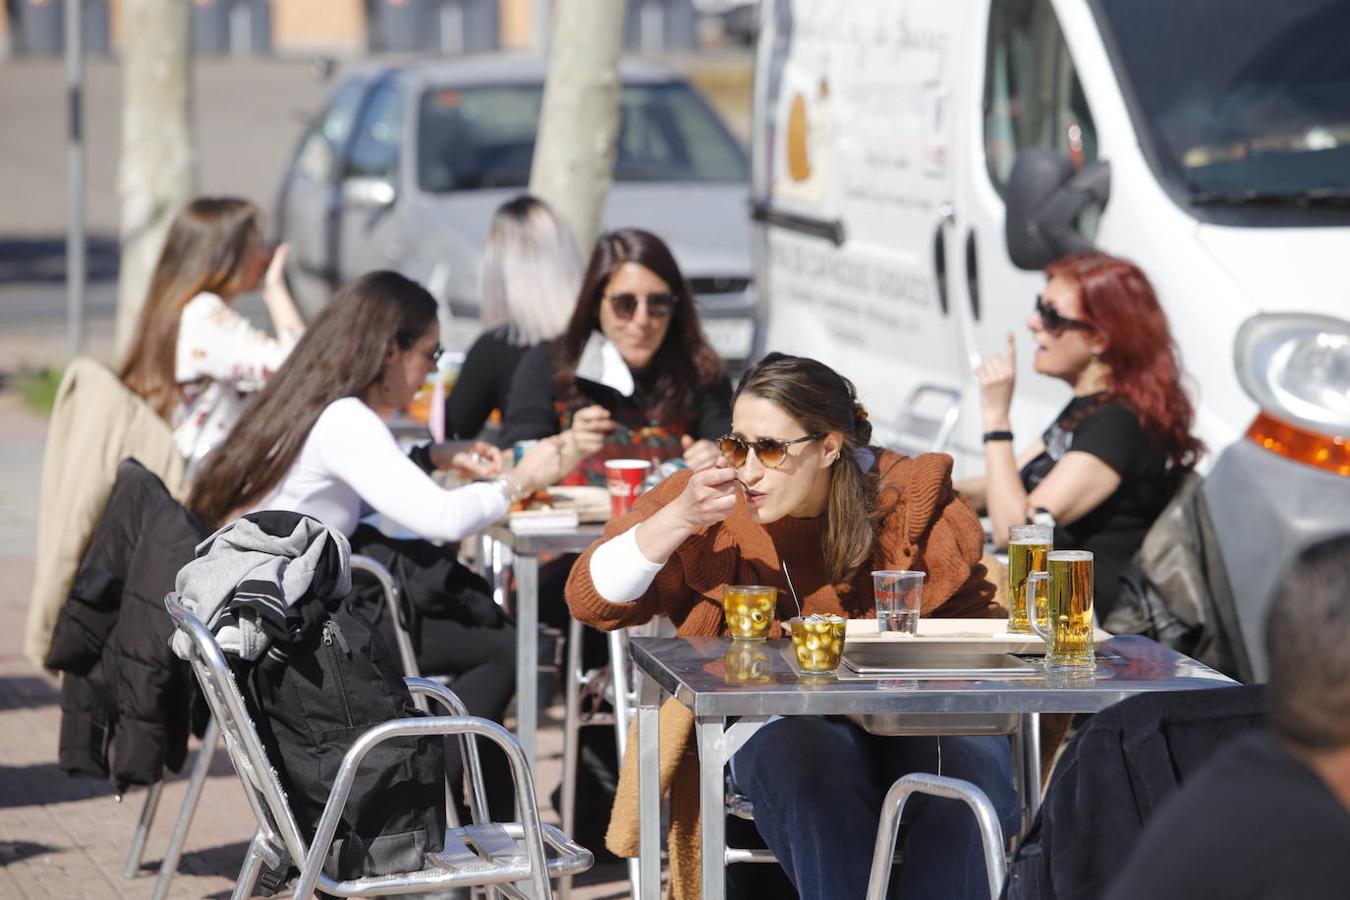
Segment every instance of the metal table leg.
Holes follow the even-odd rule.
[[[638,673],[639,697],[637,715],[637,739],[639,754],[639,882],[634,887],[634,896],[646,900],[659,900],[661,883],[661,858],[659,760],[659,707],[662,690],[653,679],[642,673]]]
[[[702,884],[701,897],[705,900],[725,900],[725,857],[726,853],[725,832],[725,799],[724,768],[726,761],[724,741],[724,719],[720,717],[701,717],[696,720],[700,775],[700,809]]]
[[[523,750],[526,762],[532,772],[536,770],[536,744],[538,705],[538,558],[531,555],[517,554],[513,565],[516,582],[516,615],[518,632],[516,710],[518,739]]]
[[[579,621],[572,618],[569,622],[567,656],[565,676],[565,703],[561,822],[563,833],[572,836],[574,832],[581,710],[580,705],[580,684],[583,673],[581,648],[583,628]],[[560,900],[566,900],[571,896],[572,876],[560,877],[556,894]]]
[[[1029,814],[1028,829],[1030,826],[1030,820],[1034,819],[1040,808],[1042,788],[1041,779],[1040,713],[1029,713],[1022,716],[1022,733],[1026,778],[1026,792]]]

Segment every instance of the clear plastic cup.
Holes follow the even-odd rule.
[[[879,631],[904,633],[917,635],[922,599],[922,587],[925,576],[923,571],[903,570],[878,570],[871,573],[874,580],[874,593]]]

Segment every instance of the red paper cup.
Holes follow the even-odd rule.
[[[611,500],[611,518],[617,518],[631,509],[647,475],[651,468],[651,461],[631,459],[615,459],[604,462],[607,478],[607,485]]]

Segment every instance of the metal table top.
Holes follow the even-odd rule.
[[[535,555],[546,553],[558,553],[583,552],[594,542],[602,537],[604,524],[584,524],[574,528],[523,534],[514,533],[504,522],[490,526],[486,531],[487,535],[518,554]]]
[[[791,641],[735,642],[728,638],[632,638],[629,646],[636,666],[699,716],[830,715],[857,713],[1093,713],[1140,692],[1231,687],[1237,683],[1205,665],[1141,636],[1118,636],[1099,648],[1096,672],[1087,677],[1044,671],[1034,677],[973,679],[922,677],[907,677],[867,680],[826,675],[800,676],[791,661]],[[758,663],[747,678],[744,654],[748,650]]]

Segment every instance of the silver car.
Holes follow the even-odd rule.
[[[393,268],[426,285],[441,305],[445,345],[463,350],[478,331],[478,263],[492,215],[498,206],[527,188],[546,70],[542,61],[522,57],[492,56],[447,61],[433,60],[356,68],[343,75],[301,142],[283,181],[277,206],[281,238],[291,243],[289,279],[301,308],[311,317],[337,287],[372,269]],[[748,216],[748,163],[745,152],[702,98],[683,79],[653,65],[627,62],[622,66],[621,120],[614,182],[603,211],[605,229],[637,225],[666,239],[693,288],[710,342],[734,368],[755,352],[757,335]]]

